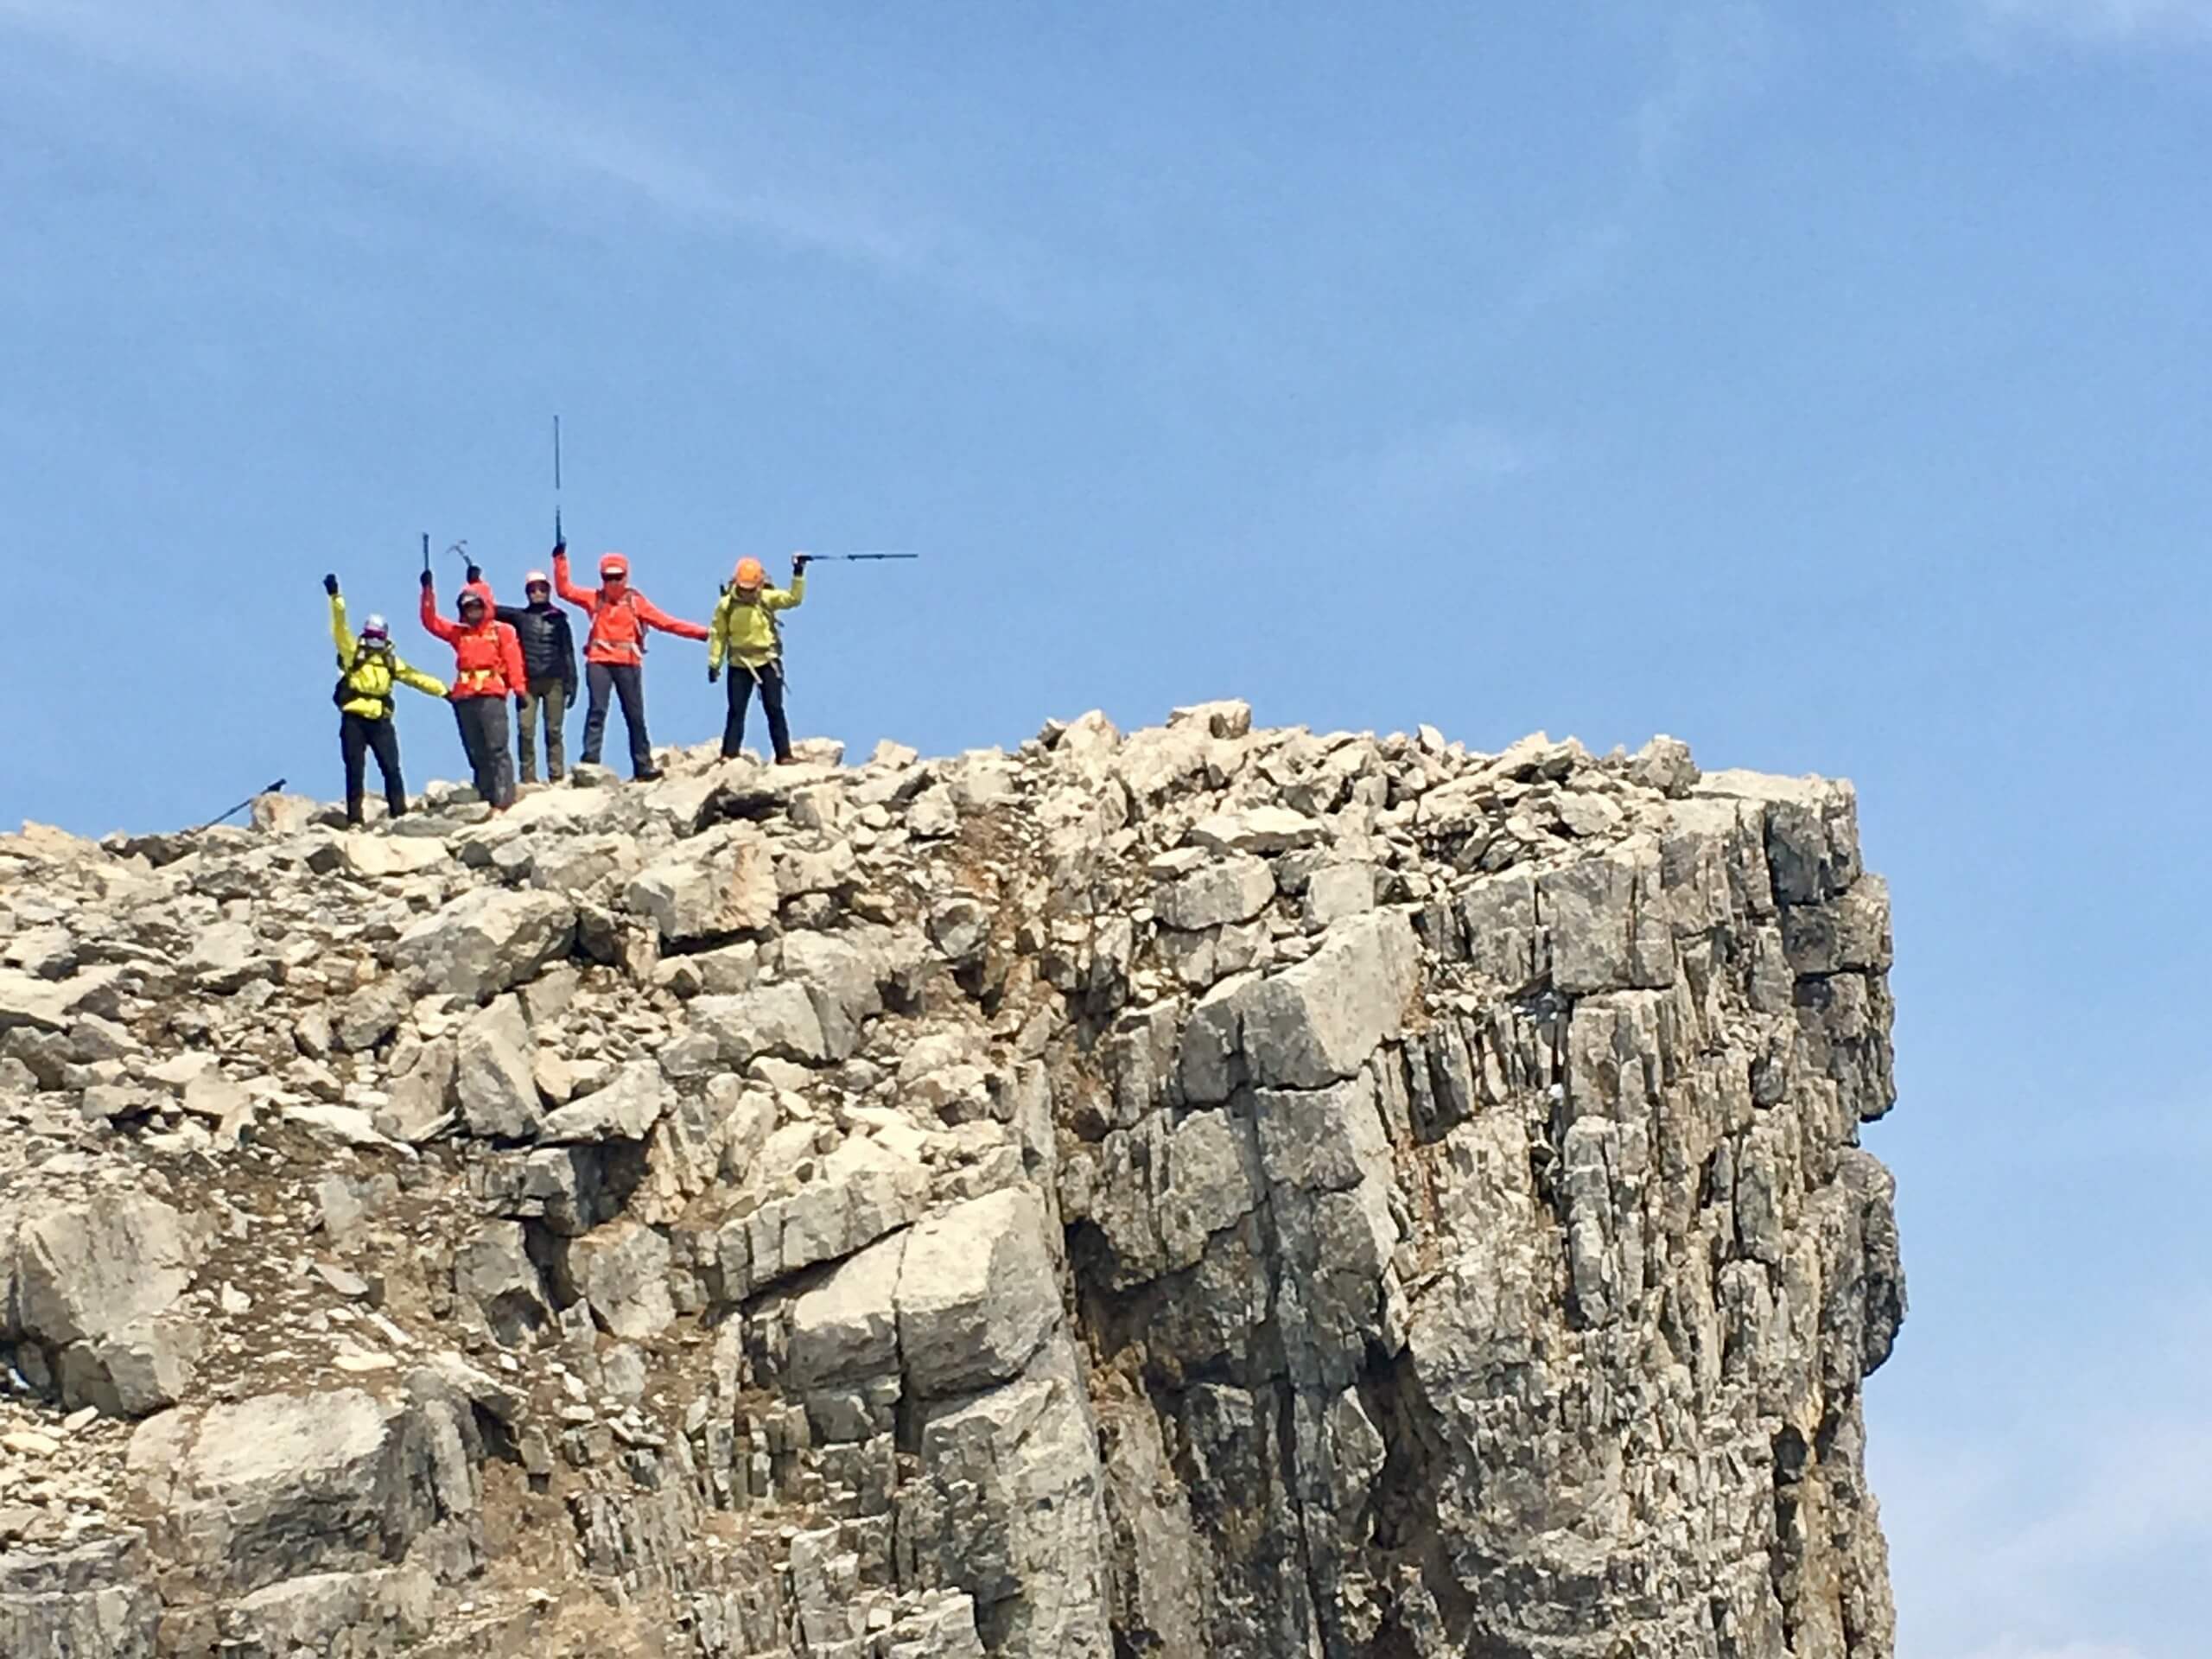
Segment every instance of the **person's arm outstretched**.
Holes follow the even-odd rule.
[[[434,676],[411,666],[395,656],[393,659],[393,676],[396,683],[406,685],[426,695],[442,699],[447,696],[448,689],[446,683]]]
[[[340,668],[349,671],[353,668],[357,652],[357,644],[348,625],[346,606],[335,575],[326,575],[324,587],[328,598],[332,633]]]
[[[457,639],[462,631],[458,624],[441,618],[437,613],[435,592],[435,576],[426,570],[421,579],[420,620],[423,626],[435,637],[449,644]]]
[[[772,611],[780,611],[797,607],[804,602],[806,585],[805,571],[807,555],[794,555],[793,575],[788,588],[780,589],[772,588],[764,592],[760,601],[764,608]]]
[[[709,639],[709,631],[706,626],[668,615],[643,596],[633,593],[632,597],[639,621],[647,626],[683,638],[703,641]]]
[[[594,590],[575,587],[571,581],[569,560],[564,543],[556,545],[552,556],[552,571],[555,588],[560,598],[588,612],[596,612],[597,596]]]

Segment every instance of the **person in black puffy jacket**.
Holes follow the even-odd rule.
[[[555,783],[563,780],[566,772],[563,733],[564,711],[575,701],[578,681],[574,644],[569,615],[553,602],[552,584],[545,573],[533,569],[524,577],[525,607],[498,607],[497,619],[513,626],[519,639],[528,680],[527,692],[518,704],[520,781],[537,782],[536,735],[541,708],[544,717],[547,778]]]

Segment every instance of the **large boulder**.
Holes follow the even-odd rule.
[[[740,822],[722,825],[680,844],[677,850],[647,866],[626,887],[629,909],[653,918],[664,944],[678,944],[765,928],[775,919],[779,898],[774,867],[764,834],[750,823]]]
[[[782,969],[790,980],[804,986],[814,1005],[825,1052],[830,1058],[846,1058],[857,1048],[862,1023],[882,1012],[881,986],[892,979],[897,969],[885,939],[888,930],[869,931],[793,932],[785,938],[782,948]]]
[[[1275,897],[1274,874],[1266,860],[1250,854],[1236,853],[1210,859],[1203,849],[1185,847],[1155,861],[1151,870],[1159,883],[1153,905],[1162,924],[1175,930],[1194,931],[1248,921],[1262,914]]]
[[[20,1026],[36,1031],[60,1033],[67,1029],[79,1010],[96,1001],[121,976],[122,969],[113,966],[91,968],[56,982],[11,969],[0,969],[0,1033]]]
[[[830,1059],[831,1052],[815,1001],[804,986],[788,981],[727,996],[699,996],[688,1004],[688,1015],[694,1027],[714,1037],[719,1059],[740,1067],[763,1055],[816,1065]]]
[[[408,1015],[414,1001],[414,988],[404,976],[385,974],[353,992],[338,1005],[333,1027],[334,1040],[340,1049],[355,1052],[371,1050],[393,1033]]]
[[[148,1421],[130,1441],[129,1466],[158,1520],[155,1535],[163,1554],[192,1569],[199,1585],[237,1595],[316,1572],[384,1567],[441,1521],[473,1514],[475,1489],[464,1417],[442,1405],[385,1403],[358,1389],[261,1395],[197,1414],[177,1410]]]
[[[342,838],[338,853],[342,865],[353,874],[372,879],[420,874],[448,861],[449,855],[445,842],[429,836],[395,836],[355,834]]]
[[[792,1380],[801,1389],[895,1373],[899,1363],[896,1297],[908,1236],[902,1232],[891,1235],[842,1262],[821,1281],[800,1295],[794,1302],[789,1352]]]
[[[486,1325],[502,1343],[512,1344],[544,1324],[550,1317],[537,1268],[528,1254],[524,1228],[518,1221],[488,1221],[455,1255],[453,1274],[454,1293],[480,1311]]]
[[[897,1295],[900,1351],[906,1375],[916,1395],[941,1397],[986,1386],[1017,1376],[1058,1325],[1062,1313],[1058,1280],[1045,1237],[1043,1212],[1035,1197],[1024,1189],[1009,1188],[957,1205],[913,1228],[901,1263]]]
[[[813,1180],[765,1201],[749,1215],[728,1224],[721,1232],[721,1268],[725,1281],[738,1296],[768,1286],[788,1274],[850,1255],[916,1218],[928,1205],[930,1171],[918,1160],[865,1135],[855,1135],[823,1160]]]
[[[26,1219],[16,1241],[19,1324],[26,1333],[58,1349],[75,1342],[111,1337],[168,1310],[190,1284],[201,1252],[178,1211],[146,1192],[106,1189],[79,1205],[47,1211]]]
[[[462,1118],[471,1134],[487,1139],[522,1140],[536,1134],[543,1116],[536,1088],[533,1041],[518,999],[506,995],[474,1015],[461,1031],[456,1054],[456,1090]]]
[[[612,1139],[643,1141],[667,1109],[670,1090],[659,1065],[652,1060],[638,1060],[623,1065],[607,1084],[547,1114],[537,1134],[542,1144],[594,1143]]]
[[[1328,930],[1319,948],[1307,959],[1275,974],[1226,980],[1200,1001],[1192,1014],[1179,1065],[1185,1098],[1200,1104],[1226,1100],[1240,1080],[1268,1088],[1319,1089],[1354,1077],[1379,1044],[1397,1037],[1420,979],[1418,949],[1411,925],[1402,911],[1378,911],[1348,917]]]
[[[572,1242],[568,1252],[568,1269],[574,1290],[585,1300],[598,1322],[613,1334],[631,1341],[645,1341],[658,1334],[675,1320],[676,1312],[667,1281],[671,1251],[667,1239],[655,1230],[627,1217],[611,1222]]]
[[[963,1588],[974,1598],[990,1652],[1011,1659],[1109,1659],[1116,1650],[1108,1618],[1108,1539],[1097,1440],[1071,1344],[1063,1335],[1017,1381],[976,1395],[923,1406],[918,1413],[920,1478],[902,1491],[897,1529],[902,1560],[923,1585]]]
[[[90,1535],[51,1549],[0,1550],[0,1654],[92,1659],[155,1659],[162,1602],[143,1533],[133,1531],[110,1536]]]
[[[137,1319],[117,1330],[86,1338],[62,1349],[59,1372],[62,1404],[71,1409],[89,1405],[113,1416],[143,1416],[176,1403],[186,1395],[207,1340],[207,1326],[182,1309],[173,1309]]]
[[[396,959],[420,988],[484,1001],[529,978],[549,963],[569,954],[577,919],[573,904],[560,893],[488,888],[475,890],[416,923],[397,942]]]

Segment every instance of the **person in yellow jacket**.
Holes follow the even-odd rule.
[[[726,720],[721,745],[722,759],[735,758],[741,751],[748,703],[756,685],[766,714],[777,765],[793,764],[784,701],[785,683],[776,613],[798,606],[804,601],[808,554],[793,555],[791,582],[786,590],[768,587],[763,563],[753,557],[741,559],[714,614],[709,631],[709,682],[717,680],[726,661],[730,668]]]
[[[345,602],[335,574],[323,578],[340,676],[333,696],[341,712],[340,742],[345,771],[346,821],[350,827],[363,823],[366,756],[374,753],[384,784],[387,805],[393,818],[404,815],[406,801],[393,709],[393,691],[402,683],[433,697],[443,698],[448,690],[443,682],[404,663],[393,650],[384,618],[372,614],[357,637],[349,629]]]

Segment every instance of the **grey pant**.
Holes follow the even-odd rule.
[[[537,782],[537,734],[539,709],[543,707],[547,776],[550,781],[562,781],[566,772],[563,728],[568,690],[563,680],[555,677],[530,681],[528,691],[518,709],[519,751],[519,773],[522,783]]]
[[[505,699],[504,696],[460,697],[451,701],[471,769],[472,781],[480,797],[493,807],[503,809],[514,802],[515,788]]]

